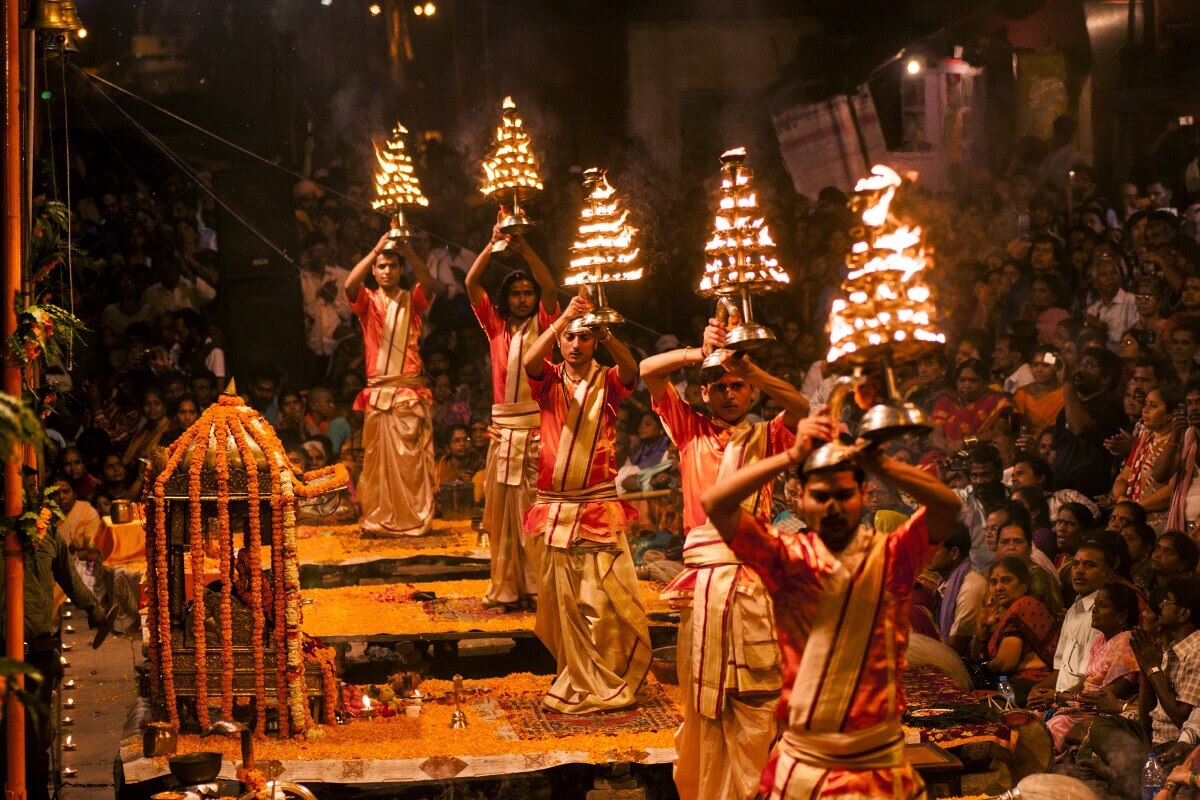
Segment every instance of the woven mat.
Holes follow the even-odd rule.
[[[613,735],[675,730],[682,721],[681,710],[655,685],[649,685],[639,693],[637,705],[626,709],[578,715],[556,713],[541,706],[541,696],[499,697],[497,703],[503,712],[504,719],[519,739],[531,739],[554,738],[579,734],[598,735]]]

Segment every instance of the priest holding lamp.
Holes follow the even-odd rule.
[[[581,295],[573,298],[561,317],[543,331],[522,359],[533,399],[541,410],[541,442],[536,501],[525,516],[526,534],[541,537],[546,547],[542,557],[536,633],[556,660],[558,674],[542,703],[554,712],[578,714],[631,706],[648,670],[652,654],[649,628],[626,535],[635,512],[615,495],[615,425],[617,407],[635,388],[639,369],[630,351],[604,326],[594,331],[577,323],[594,309],[591,301]],[[616,366],[604,368],[593,360],[597,343],[605,347]],[[548,360],[556,343],[564,359],[556,364]]]

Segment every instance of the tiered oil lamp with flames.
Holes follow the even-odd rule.
[[[645,269],[638,264],[639,249],[633,244],[637,230],[629,221],[629,212],[620,201],[602,169],[592,168],[584,171],[584,186],[588,193],[587,202],[581,212],[577,236],[570,250],[571,260],[563,282],[565,286],[587,286],[594,289],[594,309],[576,322],[576,326],[589,328],[620,323],[625,319],[607,304],[604,292],[604,284],[641,279]]]
[[[707,377],[715,377],[722,368],[721,364],[731,351],[748,351],[767,344],[776,338],[770,329],[754,322],[752,296],[782,290],[790,284],[790,276],[779,264],[774,243],[765,220],[761,215],[751,169],[746,164],[747,153],[744,146],[725,151],[720,157],[722,174],[721,194],[715,218],[713,235],[705,245],[705,272],[697,291],[701,296],[718,298],[717,317],[727,328],[725,351],[719,350],[705,359],[701,370]]]
[[[429,202],[422,191],[415,173],[412,159],[405,147],[405,137],[409,131],[398,122],[382,148],[375,144],[375,153],[378,167],[375,176],[376,197],[372,202],[372,209],[388,214],[391,218],[389,236],[396,240],[407,240],[413,235],[406,219],[406,211],[413,207],[428,207]]]
[[[529,230],[533,223],[522,211],[521,203],[543,190],[537,157],[533,151],[531,139],[511,97],[507,97],[503,100],[501,125],[497,128],[493,148],[482,164],[485,177],[480,191],[487,197],[494,197],[503,205],[511,203],[499,226],[502,233],[519,236]],[[497,242],[492,252],[504,249],[506,242]]]
[[[923,246],[920,227],[901,224],[889,211],[902,179],[887,166],[874,166],[870,177],[859,180],[849,206],[861,217],[862,225],[853,230],[848,275],[841,285],[842,296],[833,302],[827,328],[831,344],[826,359],[835,371],[847,376],[838,382],[849,387],[863,382],[864,369],[880,367],[882,398],[865,412],[859,427],[859,438],[876,443],[931,429],[926,415],[916,406],[902,401],[895,382],[894,362],[913,359],[945,343],[945,334],[939,330],[933,290],[925,280],[925,271],[932,263]],[[805,470],[814,470],[813,462],[830,466],[845,458],[845,445],[835,442],[818,449],[810,458]]]

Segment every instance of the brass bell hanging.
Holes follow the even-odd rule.
[[[52,31],[78,31],[84,27],[78,15],[74,0],[31,0],[27,15],[20,28],[27,30]]]

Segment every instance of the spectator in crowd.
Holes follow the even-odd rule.
[[[1007,558],[1014,558],[1022,562],[1026,569],[1024,580],[1026,593],[1032,594],[1056,620],[1062,611],[1063,604],[1056,571],[1047,557],[1032,545],[1027,514],[1022,514],[1010,505],[1008,521],[1002,525],[997,533],[996,557],[998,561]]]
[[[327,376],[331,359],[341,340],[353,335],[352,314],[344,293],[341,289],[349,273],[346,269],[334,265],[330,259],[329,243],[325,235],[315,232],[305,237],[299,260],[301,293],[305,318],[305,340],[310,358],[307,374],[314,381],[324,380]]]
[[[969,531],[960,523],[955,523],[947,537],[931,558],[930,568],[938,577],[934,614],[942,640],[964,658],[969,658],[971,641],[975,634],[982,605],[987,592],[987,578],[973,568],[969,557],[971,541]]]
[[[331,442],[334,458],[339,457],[343,444],[351,435],[351,426],[349,420],[338,408],[331,390],[323,386],[315,386],[309,390],[307,402],[308,414],[306,420],[308,434],[317,433],[327,436]]]
[[[1029,706],[1046,707],[1066,698],[1064,693],[1081,683],[1086,675],[1087,658],[1097,634],[1092,627],[1092,613],[1098,588],[1117,579],[1118,558],[1104,538],[1086,538],[1077,544],[1073,558],[1071,582],[1076,598],[1065,614],[1053,659],[1052,672],[1031,689],[1028,696]]]
[[[971,658],[984,661],[984,668],[993,675],[1006,675],[1015,691],[1018,703],[1023,706],[1028,689],[1049,672],[1057,643],[1058,627],[1054,614],[1030,592],[1030,576],[1025,562],[1013,556],[1004,556],[991,566],[988,577],[989,590],[971,644]]]
[[[1119,374],[1119,362],[1114,352],[1097,348],[1087,348],[1081,355],[1076,368],[1063,358],[1064,408],[1056,422],[1054,474],[1056,486],[1075,489],[1088,496],[1096,496],[1106,493],[1111,487],[1112,456],[1104,447],[1104,441],[1122,427],[1124,413],[1113,393]]]
[[[1063,389],[1057,367],[1059,356],[1057,348],[1049,345],[1041,345],[1034,349],[1032,359],[1029,365],[1032,379],[1019,387],[1013,392],[1012,404],[1020,419],[1020,434],[1023,440],[1018,440],[1018,448],[1027,450],[1030,437],[1035,438],[1044,430],[1054,424],[1064,405]]]
[[[1011,406],[1003,395],[988,389],[988,372],[981,360],[970,358],[958,364],[953,373],[955,393],[943,395],[934,405],[932,420],[935,427],[929,438],[931,447],[947,455],[963,450],[964,444],[990,441],[995,435],[995,427],[1000,418]]]
[[[1180,531],[1168,530],[1159,536],[1153,547],[1150,558],[1151,575],[1147,587],[1150,592],[1164,587],[1175,578],[1195,574],[1200,556],[1200,552],[1193,540]]]
[[[1052,527],[1058,518],[1058,510],[1064,505],[1070,503],[1083,504],[1093,518],[1099,515],[1099,509],[1091,499],[1072,489],[1054,490],[1053,471],[1048,461],[1039,455],[1023,453],[1016,457],[1010,476],[1012,488],[1016,489],[1025,486],[1037,488],[1045,494]]]
[[[1132,633],[1140,619],[1138,599],[1135,591],[1120,583],[1107,583],[1098,590],[1092,613],[1092,626],[1098,633],[1089,651],[1084,678],[1078,685],[1064,693],[1067,699],[1066,704],[1048,720],[1047,726],[1053,736],[1056,752],[1061,753],[1070,745],[1079,744],[1087,733],[1096,714],[1118,715],[1128,710],[1137,700],[1139,680],[1138,664],[1132,649]]]
[[[1091,727],[1090,740],[1097,759],[1094,765],[1101,776],[1108,781],[1110,792],[1128,798],[1137,798],[1141,792],[1141,770],[1149,751],[1163,754],[1168,762],[1186,753],[1190,746],[1179,742],[1182,727],[1195,707],[1200,704],[1200,634],[1195,621],[1200,618],[1200,584],[1194,576],[1173,579],[1167,586],[1158,625],[1170,639],[1165,651],[1153,636],[1138,628],[1131,635],[1131,644],[1143,682],[1141,709],[1143,720],[1148,716],[1149,728],[1120,716],[1097,718]]]
[[[166,412],[166,406],[161,391],[156,388],[150,388],[144,392],[142,402],[143,418],[138,428],[127,445],[122,459],[126,466],[134,465],[141,458],[148,458],[156,447],[160,446],[160,441],[169,428],[171,421]]]
[[[68,446],[61,451],[59,459],[59,469],[62,474],[70,483],[76,497],[86,500],[90,500],[92,496],[102,485],[101,480],[90,473],[84,461],[83,453],[78,447]]]

